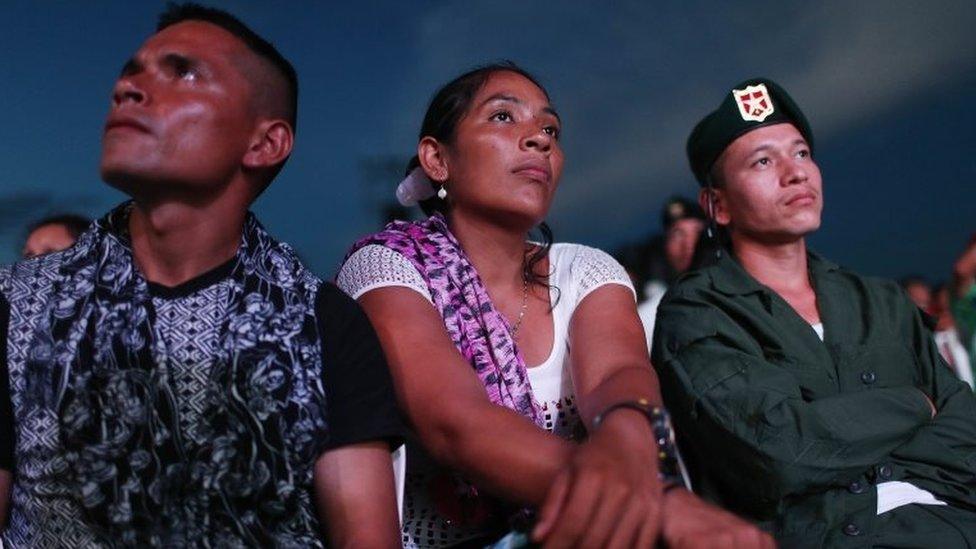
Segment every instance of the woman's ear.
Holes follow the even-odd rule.
[[[436,184],[444,184],[449,178],[449,168],[443,144],[433,137],[424,136],[418,144],[417,153],[419,162],[429,179]]]

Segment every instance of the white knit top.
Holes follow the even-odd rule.
[[[553,332],[553,343],[549,356],[540,364],[528,366],[528,376],[536,401],[541,405],[546,429],[564,438],[572,438],[581,431],[570,365],[569,325],[576,307],[594,290],[608,284],[620,284],[633,291],[631,280],[622,266],[608,254],[598,249],[576,244],[560,243],[550,247],[549,255]],[[403,287],[412,289],[431,302],[430,293],[422,276],[407,259],[397,252],[379,245],[367,245],[350,256],[337,275],[337,285],[355,299],[374,289],[386,287]],[[453,544],[474,536],[476,532],[466,532],[439,519],[427,501],[422,491],[417,491],[408,483],[404,518],[404,547],[435,547]],[[412,468],[408,460],[408,471]]]

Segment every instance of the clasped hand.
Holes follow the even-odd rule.
[[[642,432],[621,413],[621,420],[611,417],[584,443],[580,446],[549,488],[545,501],[540,509],[539,520],[531,535],[533,540],[548,548],[574,547],[627,548],[653,548],[659,539],[668,547],[689,548],[693,547],[756,548],[776,547],[771,537],[737,517],[705,502],[683,489],[674,489],[665,494],[658,476],[656,448],[645,425]]]

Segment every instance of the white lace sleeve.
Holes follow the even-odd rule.
[[[381,245],[372,244],[363,247],[352,254],[343,265],[336,278],[336,285],[355,300],[370,290],[385,287],[404,287],[412,289],[424,296],[427,301],[433,302],[424,279],[414,266],[400,253]]]
[[[586,246],[579,245],[573,261],[572,267],[573,277],[578,289],[576,299],[577,306],[590,293],[600,287],[609,284],[619,284],[628,288],[634,296],[636,302],[636,293],[629,275],[620,263],[607,253],[601,250]]]

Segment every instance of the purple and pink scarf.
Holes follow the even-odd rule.
[[[529,381],[524,360],[515,343],[508,322],[492,303],[486,289],[477,272],[450,231],[442,215],[435,214],[423,221],[411,222],[395,221],[389,224],[380,232],[358,241],[350,250],[349,255],[365,246],[375,244],[390,248],[406,257],[426,281],[434,306],[438,311],[455,346],[477,373],[491,402],[512,409],[542,427],[540,407],[534,398]]]

